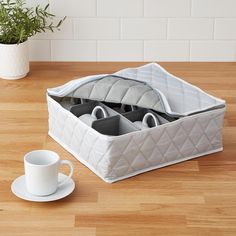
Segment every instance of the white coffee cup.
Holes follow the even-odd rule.
[[[28,153],[24,156],[24,165],[25,171],[26,187],[28,192],[34,195],[40,196],[44,196],[52,194],[56,192],[57,188],[69,181],[73,173],[73,163],[67,160],[61,160],[58,154],[52,151],[48,150],[36,150]],[[58,180],[59,167],[61,164],[65,164],[69,165],[70,169],[70,174],[65,179],[60,182]]]
[[[150,113],[146,113],[144,116],[142,121],[135,121],[134,123],[138,128],[142,130],[152,128],[151,126],[150,128],[147,121],[149,117],[150,118],[153,119],[154,123],[154,127],[158,126],[161,123],[157,120],[159,119],[153,114],[149,112]]]
[[[80,116],[79,119],[89,126],[92,126],[92,124],[95,120],[99,119],[97,117],[97,113],[100,109],[103,115],[103,118],[107,118],[108,115],[105,109],[101,106],[96,106],[93,110],[91,114],[85,114]]]

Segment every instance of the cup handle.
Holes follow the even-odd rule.
[[[152,117],[154,121],[155,125],[155,127],[159,125],[160,124],[157,117],[151,113],[149,112],[148,114],[147,112],[143,118],[142,124],[145,126],[149,127],[147,121],[148,117]]]
[[[91,115],[92,117],[97,119],[96,113],[97,115],[98,110],[101,110],[103,114],[103,117],[106,118],[107,118],[108,115],[105,109],[101,106],[96,106],[93,110]]]
[[[73,170],[74,170],[72,162],[68,160],[60,160],[60,165],[66,164],[69,165],[70,169],[70,173],[69,176],[68,176],[63,180],[58,182],[58,187],[60,187],[66,183],[66,182],[70,180],[73,174]]]

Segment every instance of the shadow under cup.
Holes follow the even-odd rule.
[[[28,192],[34,195],[43,196],[52,194],[57,191],[58,185],[58,175],[60,162],[60,158],[58,154],[52,151],[46,150],[36,150],[26,154],[24,158],[25,177],[26,181],[26,187]]]

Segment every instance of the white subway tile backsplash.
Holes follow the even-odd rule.
[[[213,19],[199,18],[194,19],[192,18],[185,18],[183,19],[169,19],[168,30],[168,39],[212,39],[213,37],[214,21]]]
[[[215,24],[215,39],[236,39],[236,19],[228,19],[222,18],[220,19],[216,19]]]
[[[192,0],[192,14],[193,16],[202,17],[236,17],[236,1],[234,0]]]
[[[52,13],[58,16],[81,17],[84,16],[88,17],[97,15],[96,14],[96,0],[65,0],[67,1],[61,0],[50,0],[50,4]]]
[[[51,53],[49,52],[51,51],[50,44],[50,40],[30,40],[29,43],[29,57],[31,61],[50,61],[51,57],[50,56]]]
[[[147,61],[188,61],[189,59],[189,41],[185,41],[179,40],[175,41],[169,40],[158,40],[154,41],[145,41],[144,44],[144,60]]]
[[[49,1],[50,5],[50,11],[57,16],[56,21],[60,19],[64,16],[68,17],[62,26],[60,31],[50,32],[39,34],[31,38],[30,43],[30,60],[83,61],[155,61],[210,61],[236,61],[236,0],[69,0],[65,1],[59,0],[26,0],[28,6],[35,6],[39,4],[44,7]]]
[[[206,41],[191,41],[190,48],[190,57],[191,61],[231,61],[235,60],[235,46],[236,46],[235,42],[231,41],[213,41],[210,40]]]
[[[81,39],[119,39],[120,32],[120,28],[119,19],[101,18],[86,18],[84,19],[79,19],[75,20],[75,26],[74,31],[75,33],[75,37]]]
[[[130,40],[126,41],[118,41],[120,40],[114,41],[109,41],[105,40],[107,41],[98,41],[98,45],[97,54],[98,52],[97,59],[99,61],[142,61],[143,59],[143,43],[140,41],[134,41]]]
[[[96,61],[96,41],[89,41],[69,40],[52,40],[51,44],[52,56],[52,60],[55,61]]]
[[[148,17],[183,17],[190,16],[190,6],[191,0],[144,0],[144,15]]]
[[[143,15],[143,0],[97,0],[97,12],[98,16],[109,17],[139,17]]]
[[[165,39],[166,37],[166,26],[167,22],[166,19],[144,19],[138,18],[140,19],[123,19],[121,23],[121,29],[122,27],[121,35],[122,39]]]
[[[26,0],[27,7],[36,7],[34,6],[40,5],[41,7],[45,7],[49,2],[49,0],[39,0],[41,1],[35,0]]]

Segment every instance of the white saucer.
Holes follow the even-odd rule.
[[[58,200],[63,198],[67,196],[72,193],[75,187],[75,184],[73,180],[71,179],[63,185],[62,186],[58,188],[56,192],[50,195],[46,196],[39,196],[33,195],[27,192],[25,182],[25,175],[22,175],[14,180],[11,186],[11,189],[14,194],[18,197],[25,200],[37,202],[46,202]],[[58,179],[60,181],[67,177],[67,176],[61,173],[59,173]]]

